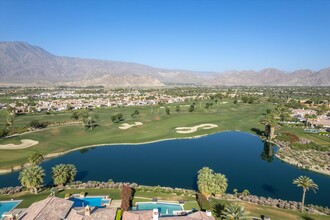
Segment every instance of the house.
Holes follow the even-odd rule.
[[[70,211],[73,204],[73,201],[71,201],[55,197],[49,197],[45,199],[38,202],[33,203],[18,219],[21,220],[41,220],[45,219],[60,220],[67,218],[66,217]]]
[[[148,210],[142,211],[144,210],[138,211],[126,211],[123,213],[122,220],[162,220],[160,219],[168,220],[215,220],[215,219],[212,215],[212,213],[208,211],[206,212],[199,211],[191,213],[186,215],[178,216],[167,216],[163,218],[164,217],[159,216],[158,209],[153,209],[155,210]]]
[[[74,202],[72,201],[52,196],[38,202],[33,203],[29,208],[18,217],[18,220],[64,220],[62,219],[69,220],[98,220],[100,219],[115,220],[117,208],[100,208],[87,206],[85,207],[72,207]]]

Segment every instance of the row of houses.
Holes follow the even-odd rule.
[[[51,196],[47,198],[38,202],[33,203],[30,207],[17,213],[13,212],[7,213],[3,215],[4,219],[2,220],[115,220],[116,218],[118,207],[108,207],[102,208],[86,206],[84,207],[73,207],[74,202],[66,199],[59,198],[54,196]],[[215,220],[211,213],[212,212],[208,212],[196,211],[197,212],[190,211],[181,216],[179,215],[168,216],[164,217],[160,215],[158,209],[154,209],[152,210],[130,211],[125,211],[122,216],[122,220],[157,220],[161,219],[168,220]]]
[[[328,116],[327,116],[329,112],[325,112],[325,113],[321,115],[317,115],[317,113],[315,110],[311,109],[293,109],[291,115],[291,117],[299,119],[299,121],[303,122],[307,122],[306,121],[310,124],[314,126],[320,126],[328,128],[330,127],[330,117]],[[308,116],[314,115],[317,117],[315,118],[306,118],[306,115],[310,115]]]

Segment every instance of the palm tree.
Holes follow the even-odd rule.
[[[274,137],[275,127],[277,124],[277,120],[274,113],[267,113],[263,119],[262,118],[262,123],[266,124],[265,125],[265,132],[269,139],[272,139]]]
[[[44,158],[43,157],[40,153],[36,152],[35,152],[31,154],[28,159],[29,163],[34,164],[32,165],[37,165],[41,163]]]
[[[225,175],[218,173],[216,173],[213,178],[214,178],[214,194],[218,196],[220,196],[220,195],[224,194],[228,186],[228,180]]]
[[[304,116],[305,120],[305,126],[309,125],[308,124],[308,120],[310,117],[310,115],[309,114],[305,114]]]
[[[77,173],[75,166],[71,164],[59,164],[52,168],[52,177],[55,185],[59,185],[57,186],[62,187],[67,183],[69,183],[73,181]]]
[[[13,128],[12,127],[14,123],[15,113],[11,112],[8,112],[7,118],[6,119],[6,123],[7,129]]]
[[[317,115],[313,114],[311,115],[310,116],[311,120],[312,119],[313,124],[312,124],[314,128],[315,119],[317,119]]]
[[[235,203],[230,203],[232,204],[227,205],[223,211],[222,214],[222,218],[232,220],[237,220],[241,219],[248,218],[248,213],[246,212],[245,211],[243,206]]]
[[[302,187],[303,189],[302,206],[302,212],[304,211],[304,207],[305,195],[307,190],[311,189],[316,193],[315,189],[316,190],[318,189],[318,185],[313,182],[313,180],[306,176],[300,176],[300,177],[294,180],[293,183],[294,185],[295,183],[298,187]]]
[[[20,172],[19,176],[19,180],[23,186],[31,190],[31,193],[33,189],[36,195],[38,191],[38,187],[43,183],[45,174],[44,170],[39,166],[32,166],[27,168],[26,168]]]
[[[204,195],[208,198],[212,195],[216,195],[218,196],[223,194],[226,190],[228,185],[228,181],[224,174],[217,173],[213,173],[215,172],[211,169],[207,167],[204,167],[198,171],[198,182],[197,180],[198,190]]]
[[[214,175],[214,171],[211,169],[207,167],[204,167],[198,171],[198,179],[197,183],[198,187],[198,190],[208,198],[212,195],[213,191],[213,187],[212,180]]]

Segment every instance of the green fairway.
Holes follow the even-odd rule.
[[[105,109],[94,109],[93,112],[99,116],[98,122],[99,126],[92,130],[85,130],[81,124],[55,126],[37,131],[24,134],[17,137],[1,140],[0,144],[19,143],[21,139],[30,139],[39,141],[39,144],[29,148],[18,150],[0,150],[0,169],[6,169],[26,163],[29,155],[33,152],[39,152],[44,155],[63,152],[84,146],[117,143],[139,143],[171,138],[182,138],[208,134],[226,130],[239,130],[252,133],[251,128],[263,129],[262,125],[259,121],[268,108],[272,108],[272,104],[235,104],[231,103],[223,104],[219,104],[218,108],[215,106],[210,109],[205,109],[203,102],[200,106],[197,102],[195,112],[188,112],[189,106],[186,104],[182,104],[179,112],[175,111],[176,105],[169,106],[171,114],[167,115],[164,108],[157,106],[129,107]],[[59,113],[23,115],[16,117],[14,126],[27,126],[32,119],[44,120],[56,122],[67,121],[73,121],[70,118],[72,112],[63,112]],[[218,125],[219,127],[208,130],[199,129],[197,132],[188,134],[178,134],[175,130],[176,127],[201,125],[200,124],[210,123]],[[142,121],[143,125],[124,130],[118,128],[121,123],[133,123]],[[124,116],[125,120],[119,124],[113,124],[110,116],[121,112]],[[139,117],[132,119],[131,115],[137,108],[140,113]]]

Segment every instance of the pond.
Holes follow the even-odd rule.
[[[231,131],[233,132],[223,132],[194,139],[187,139],[163,141],[148,144],[134,145],[119,145],[91,148],[73,152],[57,158],[46,161],[41,164],[46,171],[46,183],[51,183],[51,167],[61,163],[71,163],[76,165],[78,172],[76,180],[86,181],[90,180],[107,181],[111,179],[117,182],[135,182],[139,184],[153,186],[157,185],[192,189],[196,189],[196,177],[198,170],[204,166],[208,166],[216,172],[225,174],[228,179],[228,187],[227,192],[231,192],[236,188],[240,192],[247,188],[253,194],[260,196],[300,201],[302,194],[302,189],[292,184],[293,180],[301,175],[309,176],[319,185],[319,189],[315,195],[311,190],[306,194],[306,202],[330,207],[330,177],[300,169],[283,162],[274,157],[274,147],[263,143],[259,137],[247,133]],[[0,176],[0,187],[19,185],[18,178],[18,172]]]

